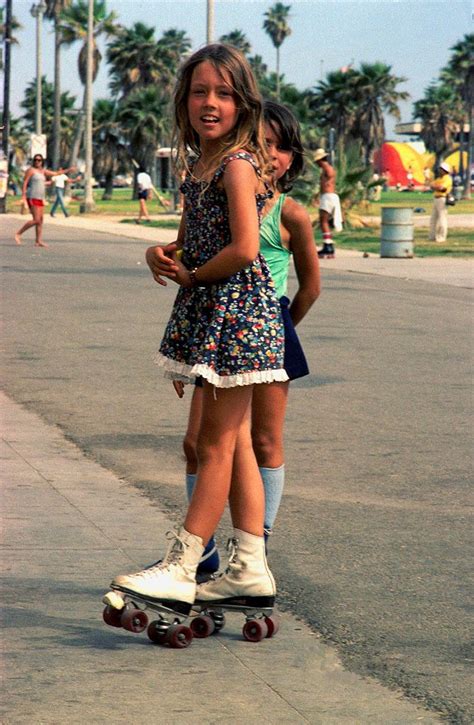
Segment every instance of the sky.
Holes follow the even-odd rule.
[[[398,87],[410,93],[410,100],[399,104],[403,122],[412,120],[412,103],[422,97],[427,86],[437,79],[440,70],[448,61],[451,47],[474,29],[474,0],[282,0],[291,7],[289,21],[292,32],[280,48],[280,68],[286,80],[301,90],[314,87],[329,72],[352,63],[357,68],[361,62],[385,62],[391,66],[393,74],[408,79]],[[206,42],[206,0],[108,0],[107,9],[116,13],[118,22],[129,27],[139,21],[156,28],[156,38],[170,28],[186,31],[195,50]],[[275,49],[262,27],[265,13],[276,0],[215,0],[214,21],[214,39],[235,29],[242,30],[252,45],[252,54],[260,54],[270,69],[274,69],[276,60]],[[36,70],[35,33],[36,22],[29,12],[34,0],[13,0],[13,14],[23,27],[14,34],[20,43],[12,48],[11,112],[16,116],[22,115],[20,104],[27,84],[34,79]],[[78,42],[62,53],[62,88],[82,99],[82,88],[77,76],[77,57],[81,46]],[[54,44],[52,23],[44,20],[42,33],[43,73],[51,83],[54,78]],[[104,57],[94,88],[94,99],[109,97],[105,45],[103,41],[99,46]],[[394,133],[396,121],[386,116],[386,135],[389,140],[405,140]]]

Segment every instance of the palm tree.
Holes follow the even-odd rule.
[[[435,154],[435,169],[437,170],[443,158],[453,150],[455,137],[463,111],[460,98],[453,86],[431,84],[426,90],[423,98],[414,103],[414,115],[421,120],[422,124],[421,138],[424,142],[427,149]]]
[[[63,10],[61,14],[61,32],[63,44],[69,46],[78,40],[82,42],[78,58],[78,71],[81,82],[85,87],[87,67],[87,34],[88,4],[87,0],[76,0],[73,4]],[[96,79],[102,57],[96,43],[97,38],[102,35],[109,37],[115,35],[117,31],[117,27],[115,23],[116,16],[114,12],[107,13],[106,0],[94,0],[93,55],[93,83]],[[78,116],[78,121],[76,127],[76,134],[71,152],[70,165],[76,164],[84,128],[86,100],[86,95],[84,90],[83,105],[83,110]]]
[[[154,166],[156,150],[165,135],[169,133],[168,125],[170,116],[168,112],[169,108],[169,96],[157,85],[150,85],[136,90],[129,94],[119,105],[117,111],[117,119],[129,145],[129,152],[132,159],[141,166],[150,169]],[[136,182],[134,188],[134,198],[136,195]]]
[[[319,126],[328,130],[334,127],[339,152],[341,152],[354,127],[357,115],[358,105],[358,98],[356,90],[359,74],[352,68],[345,70],[339,70],[328,73],[325,80],[319,82],[317,86],[307,94],[307,100],[308,106],[313,115],[314,122]]]
[[[59,167],[60,141],[61,131],[61,97],[60,60],[62,39],[61,34],[60,15],[63,10],[70,6],[72,0],[46,0],[46,11],[45,16],[54,22],[55,49],[54,50],[54,117],[52,133],[53,137],[52,165],[55,169]]]
[[[154,27],[148,26],[138,21],[131,28],[119,27],[116,37],[107,45],[107,60],[111,69],[110,90],[115,97],[126,97],[132,90],[159,82],[164,65],[162,60],[159,56]]]
[[[18,39],[13,36],[13,32],[20,29],[23,27],[13,15],[11,18],[10,41],[11,45],[18,44]],[[0,11],[0,43],[3,44],[6,30],[5,25],[4,14],[5,8],[1,6]],[[0,52],[0,71],[3,71],[3,56]]]
[[[467,140],[467,171],[464,182],[464,194],[466,198],[470,198],[470,172],[471,164],[474,158],[474,40],[474,33],[467,35],[451,48],[452,54],[447,66],[442,71],[440,77],[442,82],[459,89],[462,98],[464,102],[464,116],[461,122],[460,147],[460,171],[463,165],[463,142]],[[463,127],[465,123],[469,124],[470,130],[469,142],[464,136]]]
[[[354,127],[351,135],[362,141],[367,167],[371,162],[374,150],[382,145],[385,136],[384,113],[387,113],[400,120],[399,101],[406,100],[409,96],[408,92],[396,90],[397,85],[406,81],[405,78],[392,75],[390,66],[380,62],[370,64],[362,63],[355,82],[355,94],[358,101]]]
[[[228,45],[232,46],[241,52],[242,54],[247,56],[251,51],[251,45],[243,31],[237,29],[227,34],[222,35],[219,39],[219,42]]]
[[[60,113],[63,120],[63,133],[61,137],[60,150],[60,161],[66,159],[73,137],[73,129],[74,123],[72,119],[72,115],[75,110],[76,97],[66,91],[61,94],[60,101]],[[53,85],[43,75],[42,80],[42,128],[48,139],[48,149],[47,154],[50,158],[52,139],[52,132],[54,120],[54,100],[55,90]],[[28,85],[25,90],[24,98],[20,104],[21,108],[25,111],[23,118],[26,128],[33,133],[35,128],[36,90],[36,80],[32,80]]]
[[[105,187],[102,200],[111,200],[113,191],[113,178],[129,161],[129,155],[121,137],[120,125],[117,120],[117,106],[115,102],[109,99],[98,99],[94,105],[93,116],[93,156],[94,160],[93,173],[96,177],[105,177]]]
[[[276,50],[277,99],[280,99],[280,47],[284,41],[291,33],[291,29],[287,22],[291,6],[287,6],[280,2],[278,2],[273,6],[264,14],[266,19],[264,21],[263,28],[270,37]]]

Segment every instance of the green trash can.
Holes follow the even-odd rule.
[[[381,242],[381,249],[380,256],[387,258],[413,258],[413,240],[414,236],[413,211],[412,207],[382,207]]]

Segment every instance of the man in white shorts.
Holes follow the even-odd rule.
[[[336,172],[328,160],[328,154],[324,149],[320,148],[314,152],[314,160],[321,170],[320,185],[319,216],[320,225],[323,239],[323,245],[322,249],[318,251],[319,258],[334,258],[335,254],[334,243],[332,238],[331,221],[336,232],[342,231],[342,215],[339,197],[336,192]]]

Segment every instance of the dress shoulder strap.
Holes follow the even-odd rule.
[[[215,181],[221,178],[222,174],[224,173],[225,169],[229,162],[238,159],[242,159],[248,161],[253,167],[259,178],[261,175],[260,169],[255,160],[251,154],[245,151],[240,151],[231,154],[225,157],[216,171],[213,180]]]

